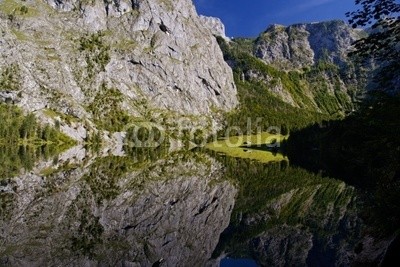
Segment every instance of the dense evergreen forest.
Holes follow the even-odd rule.
[[[0,145],[11,144],[15,145],[28,143],[32,144],[55,143],[67,143],[72,141],[68,138],[59,131],[60,124],[56,124],[54,128],[49,125],[42,126],[42,125],[38,123],[34,114],[29,114],[25,115],[22,110],[14,105],[8,104],[0,104]]]
[[[301,173],[299,167],[314,171],[316,176],[334,177],[354,186],[357,192],[362,192],[360,199],[364,208],[361,216],[370,227],[371,234],[380,238],[395,237],[399,234],[400,210],[400,133],[400,101],[398,77],[399,73],[400,52],[398,46],[400,31],[399,17],[390,18],[389,14],[400,12],[400,6],[392,1],[357,1],[363,8],[348,14],[353,27],[372,25],[371,34],[355,43],[355,51],[349,54],[359,65],[368,64],[373,60],[378,66],[371,80],[374,90],[366,92],[361,102],[353,103],[340,102],[341,96],[329,100],[323,96],[315,98],[319,113],[306,104],[299,109],[288,104],[269,93],[264,84],[250,79],[245,79],[242,74],[249,70],[256,70],[281,80],[285,88],[295,95],[301,87],[299,80],[312,80],[313,75],[321,71],[335,71],[335,67],[322,61],[312,69],[301,72],[281,72],[251,56],[252,40],[238,39],[228,44],[221,38],[219,42],[225,58],[233,68],[241,104],[240,111],[229,118],[229,125],[239,125],[244,128],[247,117],[263,117],[263,126],[276,125],[281,126],[285,133],[290,128],[290,138],[284,143],[283,150],[291,161],[288,169],[283,162],[277,168],[284,172],[291,171],[290,177],[296,177],[296,182],[302,181],[307,184],[304,179],[319,179],[307,173]],[[238,203],[246,203],[246,185],[251,185],[250,194],[265,197],[258,203],[246,204],[253,209],[258,210],[261,204],[266,206],[275,189],[285,185],[289,181],[278,181],[274,183],[277,187],[272,190],[268,188],[271,177],[280,177],[279,171],[266,180],[273,167],[261,167],[252,162],[239,162],[225,159],[231,177],[238,177],[241,190]],[[234,222],[223,237],[224,243],[219,245],[227,246],[244,242],[248,236],[260,233],[271,226],[255,224],[255,228],[241,228],[241,220],[247,216],[251,216],[252,212],[238,206],[232,217]],[[398,241],[393,243],[384,261],[385,263],[391,257],[398,257],[392,252],[399,249]],[[346,116],[337,112],[338,107],[337,102],[343,105]],[[247,254],[240,245],[238,254]],[[296,219],[288,217],[289,222]],[[301,98],[300,92],[296,95]],[[242,182],[241,177],[246,177]]]

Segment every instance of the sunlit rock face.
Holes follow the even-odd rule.
[[[232,71],[223,59],[222,53],[210,29],[204,26],[191,1],[187,0],[147,1],[149,0],[113,1],[49,0],[45,2],[40,0],[24,1],[15,0],[15,6],[19,9],[26,6],[26,13],[16,12],[12,16],[6,5],[0,5],[0,16],[2,36],[0,43],[0,71],[12,69],[19,82],[13,88],[18,96],[15,102],[26,110],[35,112],[41,117],[55,119],[46,112],[40,112],[49,109],[75,118],[76,125],[65,132],[79,141],[84,139],[80,133],[74,134],[73,129],[82,127],[87,130],[94,128],[102,128],[101,121],[114,120],[120,118],[124,115],[140,117],[146,120],[171,120],[182,115],[206,116],[211,121],[218,122],[222,111],[230,111],[238,104]],[[65,118],[60,116],[61,124],[67,124]],[[0,87],[0,92],[7,89]],[[109,100],[105,104],[102,99]]]
[[[200,15],[199,17],[205,27],[208,27],[211,31],[213,35],[222,37],[223,38],[227,41],[231,40],[226,36],[225,31],[225,27],[221,20],[219,18],[206,16]]]
[[[220,234],[228,225],[236,193],[235,187],[227,181],[221,180],[221,165],[214,160],[202,154],[189,157],[181,154],[174,154],[150,163],[142,160],[148,156],[139,155],[135,160],[113,156],[82,161],[86,165],[81,167],[65,164],[51,174],[41,175],[48,168],[34,171],[2,182],[2,190],[0,194],[2,202],[0,222],[1,236],[0,262],[2,266],[46,266],[50,265],[65,266],[149,266],[161,261],[164,266],[194,266],[207,264],[217,244]]]
[[[339,66],[345,64],[349,63],[348,54],[352,46],[353,42],[361,37],[363,33],[359,30],[353,29],[343,21],[335,20],[331,21],[305,24],[297,24],[286,27],[281,25],[272,25],[263,33],[258,37],[255,47],[255,55],[267,63],[272,64],[286,68],[300,68],[309,67],[317,63],[321,60],[333,63]]]

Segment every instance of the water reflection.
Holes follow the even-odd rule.
[[[4,146],[0,145],[0,180],[6,179],[12,177],[21,173],[25,171],[31,171],[34,167],[36,162],[42,160],[46,160],[58,154],[58,147],[49,145],[37,146],[20,145],[12,146]]]
[[[264,266],[276,265],[281,266],[291,265],[300,266],[308,265],[319,266],[349,265],[355,258],[354,248],[361,238],[362,223],[357,214],[357,199],[355,190],[342,182],[310,173],[302,169],[290,167],[287,162],[264,164],[253,160],[227,157],[222,155],[215,155],[226,167],[226,175],[233,179],[239,190],[229,226],[222,235],[214,256],[225,254],[237,258],[254,258],[260,264]]]
[[[273,161],[268,164],[249,158],[235,158],[210,150],[171,152],[165,147],[125,150],[125,156],[92,154],[83,147],[75,147],[55,157],[48,157],[30,165],[29,170],[14,177],[2,180],[0,194],[0,265],[11,266],[157,266],[226,266],[258,264],[264,266],[274,265],[317,266],[350,265],[363,253],[360,246],[365,248],[364,225],[359,216],[359,204],[356,190],[340,181],[310,173],[303,169],[291,166],[287,160]]]
[[[259,266],[254,260],[250,259],[233,259],[228,257],[221,260],[220,267],[255,267]]]
[[[85,266],[90,265],[149,266],[160,263],[164,266],[202,266],[207,264],[218,242],[219,235],[228,225],[234,202],[236,190],[232,183],[222,179],[222,165],[210,157],[202,153],[174,153],[170,154],[159,151],[142,150],[130,151],[127,157],[110,156],[94,158],[82,157],[78,148],[71,159],[42,174],[40,170],[29,172],[5,181],[0,195],[2,206],[0,220],[0,264],[8,266]],[[41,163],[45,171],[48,167],[45,163]]]

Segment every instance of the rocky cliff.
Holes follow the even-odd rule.
[[[143,0],[119,1],[45,0],[1,0],[0,5],[0,28],[1,32],[0,49],[0,92],[13,92],[12,101],[25,109],[52,123],[56,120],[60,120],[64,130],[78,140],[86,139],[88,130],[97,130],[120,131],[132,119],[144,121],[172,121],[178,117],[191,116],[191,121],[195,124],[199,121],[217,121],[220,111],[229,111],[237,105],[236,92],[231,70],[223,60],[221,52],[210,29],[204,26],[190,0],[161,0],[153,1]]]
[[[225,40],[229,40],[225,33],[225,27],[221,20],[219,18],[206,16],[200,15],[200,18],[204,25],[210,29],[212,33],[216,36],[219,36],[225,39]]]
[[[353,42],[361,37],[362,31],[352,28],[343,21],[335,20],[333,21],[305,24],[297,24],[286,27],[281,25],[272,25],[263,33],[258,38],[255,43],[255,55],[267,63],[286,68],[292,69],[309,67],[317,63],[322,60],[335,64],[339,66],[347,64],[349,60],[347,55],[351,48]]]

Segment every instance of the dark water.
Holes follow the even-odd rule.
[[[11,173],[3,171],[0,186],[0,266],[7,266],[290,266],[347,266],[356,261],[363,261],[363,255],[367,253],[365,229],[368,229],[360,215],[362,211],[358,191],[344,182],[312,173],[298,167],[292,167],[288,161],[262,163],[249,159],[234,158],[208,151],[191,151],[169,152],[167,148],[132,149],[121,155],[96,155],[79,146],[57,156],[37,157],[28,157],[29,165],[20,164]],[[21,151],[8,160],[3,154],[3,162],[26,162]],[[380,244],[375,249],[383,249],[385,244]]]
[[[256,267],[258,266],[256,262],[254,260],[250,259],[237,259],[225,258],[221,260],[220,265],[222,267],[244,267],[242,266],[251,267]]]

